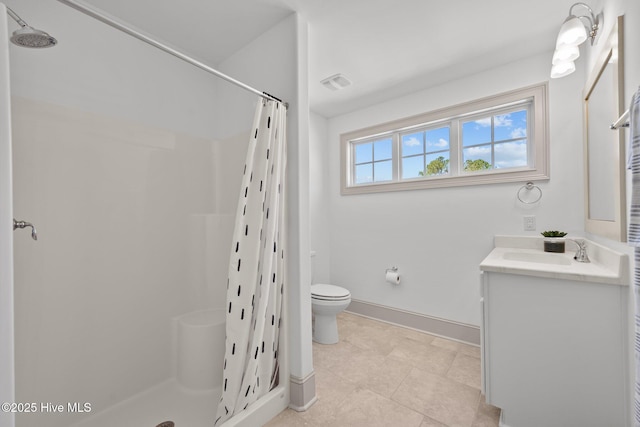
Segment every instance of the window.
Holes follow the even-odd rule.
[[[462,129],[462,165],[465,172],[493,169],[502,169],[526,167],[529,159],[527,145],[528,123],[528,108],[517,107],[488,116],[484,114],[470,120],[463,120],[461,125]]]
[[[389,137],[372,141],[355,143],[353,148],[354,150],[355,183],[359,184],[377,182],[392,181],[392,141]]]
[[[342,194],[351,194],[515,181],[548,179],[547,84],[542,84],[412,117],[341,135],[342,153]]]
[[[413,131],[407,133],[401,134],[402,172],[402,179],[408,179],[434,175],[441,175],[448,174],[449,170],[448,166],[450,161],[449,148],[450,134],[450,130],[449,126],[438,126],[434,128],[428,128],[417,132]]]

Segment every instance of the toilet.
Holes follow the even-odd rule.
[[[311,284],[311,297],[313,320],[313,340],[321,344],[334,344],[339,341],[336,316],[348,307],[351,301],[351,294],[347,289],[337,286],[329,284]],[[311,260],[311,283],[314,283],[315,275],[315,260],[316,252],[312,250],[310,254]]]
[[[321,344],[334,344],[339,341],[336,316],[348,307],[351,301],[351,294],[347,289],[337,286],[329,284],[315,284],[311,286],[311,292],[312,312],[314,317],[313,340]]]

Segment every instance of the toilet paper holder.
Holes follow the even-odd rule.
[[[385,281],[394,285],[399,285],[400,283],[400,276],[398,273],[398,268],[394,266],[385,270]]]

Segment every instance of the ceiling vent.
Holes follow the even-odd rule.
[[[341,74],[335,74],[321,81],[321,84],[325,87],[331,90],[335,91],[351,85],[351,81],[350,81],[345,77]]]

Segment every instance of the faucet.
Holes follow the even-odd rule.
[[[579,239],[575,240],[573,239],[569,239],[572,241],[578,246],[578,248],[574,258],[577,262],[590,263],[590,260],[587,254],[587,245],[586,241]]]
[[[33,240],[37,240],[37,231],[34,225],[28,222],[22,220],[18,221],[14,218],[13,221],[13,229],[14,231],[19,228],[19,229],[23,229],[27,227],[31,227],[32,233],[31,231],[31,236]]]

